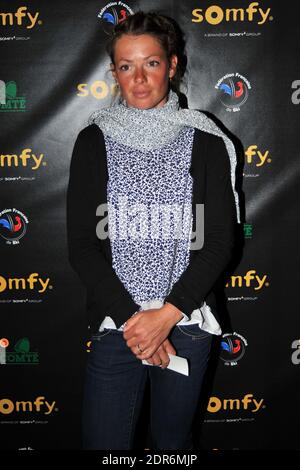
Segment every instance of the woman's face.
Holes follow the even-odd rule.
[[[146,109],[160,107],[167,101],[169,78],[173,77],[176,73],[177,55],[172,55],[170,67],[167,58],[166,53],[156,38],[148,34],[138,35],[123,34],[116,42],[114,55],[115,65],[115,69],[111,63],[113,75],[119,84],[121,95],[126,101],[128,106],[142,109]]]

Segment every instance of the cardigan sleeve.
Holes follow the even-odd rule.
[[[194,253],[188,266],[171,289],[164,302],[169,302],[190,317],[193,310],[199,308],[230,260],[233,251],[236,213],[235,203],[231,180],[229,156],[223,138],[210,134],[207,141],[206,154],[206,184],[204,206],[204,242],[202,248]]]
[[[118,329],[132,314],[139,310],[139,305],[135,303],[131,296],[122,283],[112,266],[103,254],[101,243],[96,234],[96,212],[97,204],[92,162],[95,157],[99,158],[99,145],[93,144],[91,125],[80,131],[74,145],[71,159],[67,192],[66,218],[67,228],[68,257],[70,264],[77,274],[87,290],[90,303],[95,304],[93,310],[99,311],[99,324],[107,314],[113,318]],[[99,185],[101,183],[99,174]]]

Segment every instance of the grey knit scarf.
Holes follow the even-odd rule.
[[[201,111],[180,108],[177,94],[170,89],[167,102],[162,106],[158,108],[142,109],[128,106],[125,100],[120,97],[119,101],[109,107],[97,110],[91,114],[88,120],[88,124],[96,123],[104,133],[111,137],[119,143],[124,144],[136,149],[144,151],[153,150],[158,148],[174,140],[184,126],[190,126],[223,138],[230,159],[231,171],[231,181],[235,200],[237,220],[240,224],[240,215],[238,195],[235,189],[235,175],[237,159],[235,149],[232,142],[214,122]]]

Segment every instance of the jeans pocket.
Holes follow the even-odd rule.
[[[199,340],[213,336],[212,335],[212,334],[200,328],[198,323],[194,324],[188,325],[177,325],[178,330],[183,334],[189,336],[193,340]]]
[[[103,331],[99,331],[91,336],[91,341],[99,341],[109,334],[112,330],[112,328],[104,328]]]

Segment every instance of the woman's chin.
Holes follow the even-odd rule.
[[[147,109],[151,108],[155,106],[155,102],[149,98],[149,94],[146,96],[135,96],[131,99],[127,101],[128,106],[133,107],[135,107],[141,109]]]

